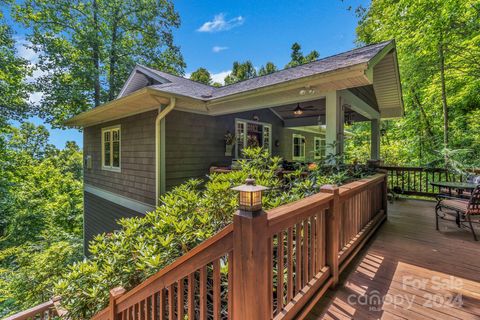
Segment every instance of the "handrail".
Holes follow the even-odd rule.
[[[96,314],[92,319],[97,320],[103,320],[112,319],[112,308],[115,315],[124,312],[130,312],[130,308],[140,303],[146,305],[148,299],[155,300],[155,292],[161,292],[165,289],[169,288],[170,300],[173,296],[171,286],[177,283],[186,277],[189,276],[201,267],[213,261],[218,261],[219,258],[231,252],[233,245],[233,224],[229,225],[188,252],[131,290],[123,294],[123,293],[114,299],[114,306],[110,305]],[[149,309],[153,311],[153,306]]]
[[[385,179],[385,175],[379,173],[363,179],[357,180],[342,186],[340,186],[340,197],[343,199],[341,200],[345,200],[349,197],[365,189],[369,188],[372,184],[377,184]]]
[[[140,297],[138,300],[144,299],[146,294],[150,293],[151,287],[168,286],[177,280],[177,278],[182,278],[186,276],[197,269],[199,265],[205,264],[221,256],[223,253],[231,251],[233,244],[233,224],[229,225],[213,236],[203,242],[152,276],[139,285],[122,296],[117,300],[118,308],[123,309],[123,305],[127,305],[133,296]]]
[[[53,299],[18,313],[10,316],[3,320],[24,320],[33,318],[34,320],[37,316],[43,319],[50,319],[54,317],[59,315],[56,308],[57,300]]]
[[[338,276],[385,218],[386,214],[386,174],[375,175],[338,187],[324,185],[319,193],[259,214],[236,213],[232,224],[199,245],[128,292],[121,288],[111,289],[109,306],[93,316],[95,320],[183,318],[187,312],[189,318],[207,317],[237,319],[248,318],[252,320],[270,318],[277,320],[292,319],[300,314],[304,315],[324,294],[327,289],[338,282]]]
[[[318,193],[296,201],[270,210],[267,213],[268,224],[270,229],[270,233],[274,234],[288,226],[296,223],[296,221],[301,220],[310,215],[312,211],[320,211],[327,208],[333,196],[325,193]]]

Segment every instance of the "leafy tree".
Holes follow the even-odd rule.
[[[478,1],[470,0],[463,1],[459,0],[436,1],[430,0],[405,0],[394,2],[387,0],[375,0],[368,9],[359,8],[360,21],[357,30],[359,44],[368,44],[396,38],[406,111],[406,117],[388,125],[390,131],[385,138],[391,135],[397,139],[388,139],[390,144],[403,139],[404,143],[399,145],[401,158],[390,158],[389,161],[418,164],[427,163],[436,158],[435,150],[443,149],[447,147],[451,149],[470,148],[476,151],[464,159],[472,164],[479,162],[472,156],[480,151],[478,145],[472,143],[471,137],[475,132],[468,129],[470,123],[468,119],[470,114],[480,107],[480,83],[478,79],[480,55],[480,8]],[[382,142],[382,149],[391,152],[396,151]]]
[[[17,52],[15,48],[15,42],[13,38],[13,33],[10,27],[4,23],[3,16],[0,11],[0,100],[0,118],[7,119],[18,119],[22,118],[28,114],[28,105],[27,100],[31,88],[25,81],[26,76],[31,74],[27,61],[17,56]]]
[[[208,70],[202,67],[201,67],[196,70],[197,71],[192,72],[191,76],[190,77],[191,80],[195,81],[209,85],[212,84],[212,79],[210,74]]]
[[[44,95],[38,107],[38,114],[54,125],[59,127],[66,118],[115,98],[128,74],[137,62],[172,73],[182,74],[185,66],[179,47],[174,44],[172,29],[179,27],[180,19],[171,0],[157,1],[152,0],[138,1],[109,0],[75,1],[61,0],[52,2],[47,0],[27,0],[20,3],[14,7],[15,19],[33,31],[27,36],[33,50],[40,54],[36,67],[46,73],[35,81],[37,91],[41,91]]]
[[[83,219],[82,157],[79,147],[70,141],[62,151],[48,144],[48,131],[42,126],[37,127],[29,123],[24,123],[18,128],[8,126],[0,127],[0,210],[1,214],[0,223],[0,317],[28,308],[44,301],[53,295],[53,285],[57,282],[59,276],[69,264],[82,258],[82,223]]]
[[[291,61],[284,67],[287,68],[294,67],[303,64],[317,60],[319,57],[319,53],[315,50],[312,51],[306,56],[305,57],[301,51],[301,45],[296,42],[292,45],[291,50],[292,50],[291,55]]]
[[[267,62],[266,64],[259,69],[258,75],[261,76],[265,75],[270,74],[277,71],[278,70],[276,66],[271,62]]]
[[[224,79],[226,85],[232,84],[238,82],[256,77],[256,71],[251,61],[248,60],[242,63],[236,61],[233,63],[232,72],[228,75],[226,76],[225,81]]]

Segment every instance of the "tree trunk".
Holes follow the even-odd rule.
[[[442,95],[442,102],[444,118],[444,148],[447,149],[449,141],[448,138],[449,123],[448,112],[447,98],[445,80],[445,60],[444,53],[443,38],[439,45],[440,68],[441,85]],[[449,160],[446,151],[445,154],[445,166],[447,169]]]
[[[93,0],[93,19],[95,34],[93,42],[93,58],[92,56],[95,72],[94,77],[94,99],[95,107],[100,105],[100,90],[101,92],[100,83],[100,53],[99,38],[98,31],[99,33],[98,16],[98,5],[96,0]]]
[[[109,102],[115,98],[116,83],[115,78],[115,70],[117,61],[116,42],[118,41],[117,36],[117,25],[118,13],[119,12],[115,11],[113,19],[112,27],[111,32],[112,32],[111,37],[111,44],[109,62]]]
[[[426,128],[427,133],[429,137],[433,139],[434,135],[431,129],[432,128],[430,122],[424,109],[417,94],[413,88],[412,91],[412,95],[415,102],[415,103],[419,109],[425,122]]]
[[[439,46],[440,68],[441,85],[442,95],[442,102],[444,118],[444,145],[447,149],[449,140],[448,139],[449,122],[448,113],[448,109],[446,89],[445,80],[445,65],[444,48],[442,43],[441,42]]]

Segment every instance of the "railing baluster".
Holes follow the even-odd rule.
[[[161,289],[159,293],[159,318],[160,320],[164,320],[166,319],[165,315],[166,311],[166,294],[165,289]]]
[[[182,319],[184,318],[184,278],[183,278],[177,281],[177,319],[181,320]]]
[[[200,268],[200,279],[199,283],[200,295],[200,320],[207,320],[207,270],[206,266],[204,266]]]
[[[287,304],[293,297],[293,244],[293,228],[289,226],[288,230],[287,239],[287,265],[288,263],[287,270]]]
[[[299,292],[301,288],[302,278],[302,268],[301,247],[301,224],[297,222],[295,232],[295,243],[296,241],[295,250],[295,285],[295,295]]]
[[[220,263],[219,259],[216,259],[213,263],[213,316],[214,320],[219,320],[221,315],[220,316],[221,308],[221,280],[220,267]]]
[[[234,294],[233,277],[234,272],[233,265],[233,260],[234,258],[233,251],[228,252],[228,307],[227,305],[228,311],[228,319],[233,319],[233,292]]]
[[[303,239],[302,243],[303,247],[302,258],[303,256],[303,266],[302,268],[303,270],[302,275],[303,273],[302,282],[302,287],[304,287],[307,283],[309,278],[308,269],[308,239],[309,235],[308,224],[307,220],[303,220]]]
[[[191,319],[195,319],[195,273],[190,273],[188,276],[188,318]]]
[[[314,276],[315,275],[316,265],[316,239],[317,235],[316,228],[316,222],[315,215],[310,216],[310,226],[311,230],[310,237],[310,253],[311,251],[310,258],[310,268],[309,272],[310,274],[310,278]]]
[[[174,291],[175,289],[173,284],[168,287],[168,308],[169,320],[175,320],[175,293]]]
[[[279,232],[277,236],[278,249],[277,268],[277,313],[281,311],[282,308],[283,310],[284,278],[284,239],[283,232]]]

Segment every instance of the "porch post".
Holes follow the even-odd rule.
[[[371,119],[371,154],[370,159],[373,160],[380,160],[380,119]]]
[[[233,320],[239,320],[243,319],[258,320],[271,319],[272,305],[272,271],[271,260],[272,254],[271,239],[268,233],[268,225],[267,214],[263,211],[255,214],[251,214],[238,210],[233,217],[234,234],[233,245],[233,285],[235,293],[233,296]]]
[[[343,123],[344,115],[343,108],[341,102],[341,98],[338,91],[332,91],[327,93],[325,98],[326,100],[326,155],[333,154],[343,154],[344,137],[343,132]],[[336,148],[332,148],[332,143],[336,143]]]

